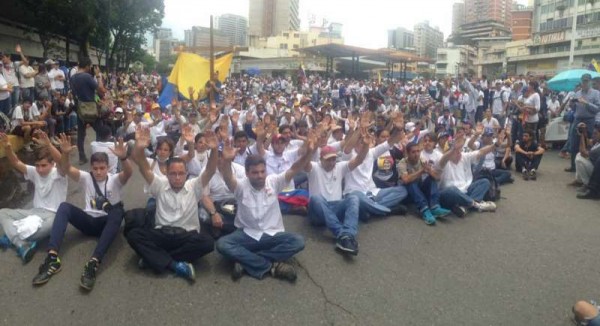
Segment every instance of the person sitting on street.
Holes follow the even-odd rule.
[[[61,153],[51,144],[48,135],[38,130],[35,135],[39,138],[33,138],[41,147],[36,150],[34,158],[34,166],[24,164],[15,154],[6,134],[0,133],[0,147],[4,149],[10,165],[24,176],[26,180],[30,180],[34,185],[33,208],[29,209],[10,209],[6,208],[0,209],[0,223],[5,233],[0,239],[0,248],[6,249],[13,246],[24,263],[28,263],[32,259],[37,247],[37,241],[48,238],[55,216],[56,212],[62,202],[66,201],[68,181],[60,164],[55,164],[60,161]],[[32,233],[28,232],[26,220],[38,227]],[[33,222],[32,216],[36,216],[38,220]]]
[[[509,170],[502,169],[496,169],[496,162],[495,158],[496,156],[495,152],[501,148],[500,144],[497,145],[491,153],[487,153],[477,166],[476,170],[484,169],[489,171],[499,185],[515,182]],[[480,139],[479,141],[470,143],[469,146],[473,150],[479,149],[486,146],[494,145],[494,129],[484,129],[482,125],[477,125],[476,132],[474,138]]]
[[[309,162],[316,148],[316,139],[311,139],[304,144],[304,155],[283,173],[267,175],[266,170],[266,162],[261,156],[249,155],[245,163],[246,177],[239,179],[233,178],[231,163],[236,154],[236,149],[232,147],[230,141],[226,141],[222,153],[224,163],[219,166],[220,171],[228,187],[234,194],[238,205],[235,220],[236,231],[219,239],[216,246],[218,252],[227,258],[234,261],[232,277],[235,281],[242,276],[244,272],[257,279],[261,279],[270,272],[272,276],[294,282],[297,277],[295,268],[286,261],[304,249],[304,238],[300,235],[284,231],[282,216],[277,196],[293,179],[294,175],[301,171]]]
[[[600,310],[600,306],[594,301],[589,301],[591,302],[580,300],[573,306],[572,311],[574,315],[574,319],[577,325],[594,326],[600,326],[600,316],[599,312]]]
[[[90,161],[91,172],[81,171],[71,166],[68,156],[76,146],[72,146],[70,137],[62,134],[60,140],[62,155],[60,164],[68,176],[80,185],[84,190],[85,209],[83,210],[70,203],[64,202],[58,208],[52,229],[48,246],[48,254],[33,281],[34,286],[44,284],[55,274],[61,270],[61,261],[58,255],[67,227],[69,223],[86,235],[99,237],[97,245],[90,259],[85,265],[80,282],[81,287],[89,291],[93,289],[95,283],[97,270],[103,258],[111,244],[118,234],[124,214],[122,190],[132,175],[132,169],[127,156],[127,149],[121,138],[116,145],[113,152],[121,161],[122,171],[116,175],[108,173],[109,158],[106,153],[100,152],[92,154]]]
[[[359,250],[356,238],[358,231],[359,207],[359,199],[355,196],[342,197],[342,181],[345,175],[359,166],[364,160],[369,149],[371,139],[366,130],[362,130],[362,147],[357,155],[351,160],[337,163],[337,150],[330,146],[325,146],[320,149],[320,163],[311,162],[304,168],[307,173],[310,192],[310,200],[308,208],[308,216],[311,224],[317,226],[326,225],[336,239],[336,247],[340,252],[357,255]]]
[[[154,172],[144,155],[144,150],[151,142],[150,130],[140,127],[136,132],[136,144],[134,149],[133,158],[148,186],[148,191],[156,200],[155,228],[134,228],[126,236],[129,244],[140,257],[140,266],[148,266],[159,273],[169,270],[191,282],[195,282],[195,270],[191,262],[213,251],[214,247],[214,240],[206,234],[200,232],[200,222],[198,218],[198,203],[202,197],[204,188],[209,182],[217,167],[218,156],[216,135],[210,131],[205,134],[206,143],[211,150],[208,164],[200,176],[189,179],[185,161],[180,158],[170,158],[167,163],[165,176]]]
[[[580,138],[580,148],[575,160],[576,166],[576,180],[569,185],[578,186],[584,186],[588,184],[594,167],[594,162],[600,158],[600,123],[596,123],[592,137],[592,139],[588,139],[587,136],[585,123],[581,123],[577,126],[578,130],[578,135]]]
[[[518,140],[515,145],[516,161],[516,170],[519,171],[520,169],[524,180],[537,180],[537,171],[541,162],[541,160],[545,150],[534,141],[534,132],[527,129],[523,133],[522,140]]]
[[[449,210],[440,207],[439,202],[438,180],[440,176],[435,167],[433,160],[425,161],[421,160],[421,149],[419,144],[415,143],[409,143],[406,147],[406,157],[401,160],[398,165],[398,173],[402,182],[406,188],[411,199],[416,204],[423,219],[427,225],[435,225],[437,217],[443,217],[451,213]]]
[[[462,133],[458,133],[450,150],[445,153],[440,160],[439,167],[442,171],[441,176],[441,181],[440,204],[445,208],[451,209],[454,214],[460,217],[464,217],[468,212],[468,210],[476,210],[480,212],[492,212],[496,210],[496,205],[492,202],[482,200],[490,187],[490,181],[486,179],[473,180],[472,165],[476,164],[483,157],[494,149],[495,145],[489,145],[484,147],[479,150],[463,154],[462,149],[464,145],[465,139]]]
[[[15,107],[12,116],[12,134],[24,138],[25,147],[23,148],[28,152],[32,152],[32,136],[35,131],[46,127],[46,122],[40,119],[40,113],[36,105],[32,104],[31,100],[25,99],[21,105]]]

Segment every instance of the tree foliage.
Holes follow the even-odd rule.
[[[161,25],[164,14],[164,5],[163,0],[17,0],[16,5],[22,15],[18,15],[21,22],[31,26],[39,36],[45,51],[45,55],[52,39],[59,35],[78,44],[80,56],[89,56],[89,49],[91,44],[98,49],[96,55],[107,58],[109,63],[113,68],[117,63],[125,67],[132,61],[143,57],[144,53],[141,48],[145,41],[145,33],[153,32]]]

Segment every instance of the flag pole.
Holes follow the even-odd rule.
[[[210,61],[210,73],[209,82],[215,82],[214,79],[214,45],[213,32],[214,34],[213,25],[213,17],[214,16],[210,15],[210,47],[209,51]],[[211,83],[211,86],[209,94],[209,98],[211,105],[215,102],[214,85]]]

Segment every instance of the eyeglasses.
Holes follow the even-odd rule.
[[[185,172],[169,172],[168,175],[170,177],[175,177],[179,178],[180,177],[186,177],[187,175],[187,173]]]

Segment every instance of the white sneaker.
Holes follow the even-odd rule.
[[[480,212],[494,212],[496,209],[496,205],[494,202],[488,201],[481,201],[483,202],[475,203],[474,207]]]

